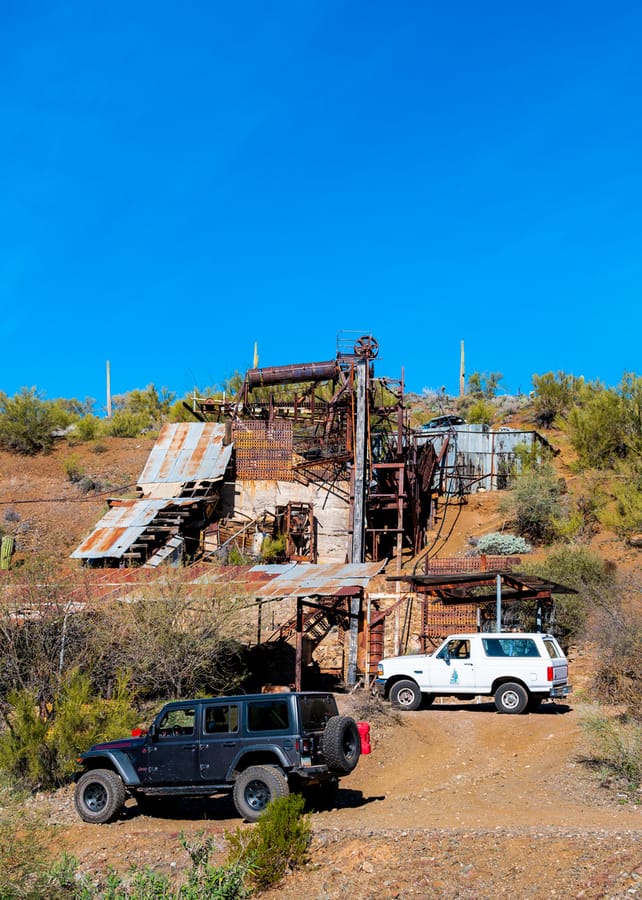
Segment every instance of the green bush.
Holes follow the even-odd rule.
[[[92,692],[89,676],[73,668],[63,678],[59,695],[43,711],[39,706],[34,692],[26,690],[12,692],[7,699],[11,709],[5,716],[6,727],[0,735],[0,769],[19,783],[27,787],[52,788],[64,783],[74,771],[78,754],[97,741],[118,737],[130,730],[137,718],[125,676],[119,679],[112,699],[97,697]]]
[[[265,889],[277,884],[285,875],[288,870],[304,863],[311,838],[311,827],[309,817],[303,814],[305,802],[301,795],[292,794],[272,801],[252,829],[239,829],[226,836],[230,847],[230,861],[234,864],[245,862],[250,864],[248,876],[251,884],[260,889]]]
[[[638,790],[642,783],[642,727],[640,723],[627,718],[608,716],[600,712],[594,712],[585,716],[580,722],[589,739],[587,760],[600,766],[605,776],[612,776],[632,790]]]
[[[495,417],[496,413],[495,407],[484,399],[480,399],[471,404],[467,411],[467,419],[470,424],[483,424],[490,425]]]
[[[84,442],[92,441],[99,437],[103,431],[102,421],[97,417],[93,415],[87,415],[74,423],[74,430],[80,440]]]
[[[503,555],[501,556],[529,553],[532,548],[524,538],[510,534],[494,532],[483,536],[477,541],[477,549],[481,554],[494,555]]]
[[[583,381],[563,372],[554,373],[550,372],[543,375],[533,375],[532,380],[535,391],[533,406],[534,420],[537,427],[548,428],[552,427],[557,420],[566,416],[576,400]]]
[[[550,542],[556,535],[555,520],[562,518],[562,509],[561,502],[562,488],[549,463],[543,463],[535,469],[524,471],[515,478],[513,487],[500,503],[500,510],[509,517],[512,526],[518,534],[534,542],[543,543]]]
[[[55,410],[52,403],[41,398],[34,388],[24,388],[11,398],[0,392],[0,447],[25,455],[32,455],[39,452],[47,452],[52,448],[54,441],[53,431],[65,422],[60,421],[64,417],[59,410]]]
[[[143,430],[151,425],[149,418],[146,414],[126,411],[122,410],[114,413],[111,419],[107,420],[107,431],[112,437],[130,438],[138,437]]]
[[[596,600],[603,595],[612,596],[615,591],[615,570],[596,554],[587,548],[580,546],[563,546],[550,553],[543,562],[525,564],[525,570],[548,580],[574,589],[577,593],[568,594],[554,593],[555,609],[554,622],[551,629],[566,646],[584,636],[591,611],[595,608]]]

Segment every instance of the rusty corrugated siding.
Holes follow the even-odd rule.
[[[232,444],[224,446],[225,425],[217,423],[202,423],[167,423],[161,429],[158,439],[151,451],[139,480],[140,485],[163,483],[183,483],[199,481],[214,481],[223,478],[232,450]]]
[[[138,538],[160,513],[174,507],[194,504],[195,500],[174,498],[170,500],[140,500],[128,499],[112,501],[112,507],[99,521],[93,531],[70,556],[73,558],[86,559],[113,558],[120,559]]]
[[[365,588],[371,579],[384,568],[386,560],[373,563],[353,564],[308,564],[304,563],[284,565],[283,570],[264,586],[257,589],[255,595],[262,598],[294,596],[334,596],[352,593],[351,588]],[[269,570],[274,571],[278,566],[271,566]]]

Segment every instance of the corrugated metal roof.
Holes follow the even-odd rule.
[[[270,572],[282,568],[281,572],[265,585],[257,588],[254,595],[265,599],[290,596],[334,596],[354,593],[354,588],[365,588],[371,579],[383,569],[386,564],[386,560],[374,563],[352,564],[309,564],[303,563],[269,567]],[[263,569],[267,567],[255,567],[255,571]]]
[[[72,558],[86,559],[107,557],[112,558],[121,558],[160,512],[167,511],[178,506],[187,506],[198,502],[193,499],[174,498],[170,500],[143,500],[125,499],[113,500],[111,508],[99,521],[91,535],[87,537],[71,555]]]
[[[225,434],[225,425],[217,423],[169,423],[162,426],[159,436],[149,456],[139,480],[140,485],[163,483],[180,483],[217,480],[223,478],[232,450],[232,444],[223,445]]]

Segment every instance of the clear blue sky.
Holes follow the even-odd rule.
[[[639,372],[642,270],[642,3],[551,0],[536,3],[357,0],[200,0],[91,3],[84,0],[0,0],[0,336],[0,391],[35,386],[48,398],[91,396],[105,406],[105,362],[110,359],[113,394],[156,384],[179,394],[218,383],[251,365],[255,340],[261,366],[333,359],[339,332],[373,333],[381,347],[375,373],[405,380],[410,391],[437,388],[458,392],[460,344],[464,340],[467,372],[502,372],[506,392],[529,391],[532,374],[559,370],[616,385],[625,371]]]

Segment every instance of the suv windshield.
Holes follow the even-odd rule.
[[[328,720],[332,717],[338,715],[338,711],[335,698],[331,695],[313,697],[305,696],[301,697],[299,702],[302,726],[304,730],[316,730],[323,729]]]

